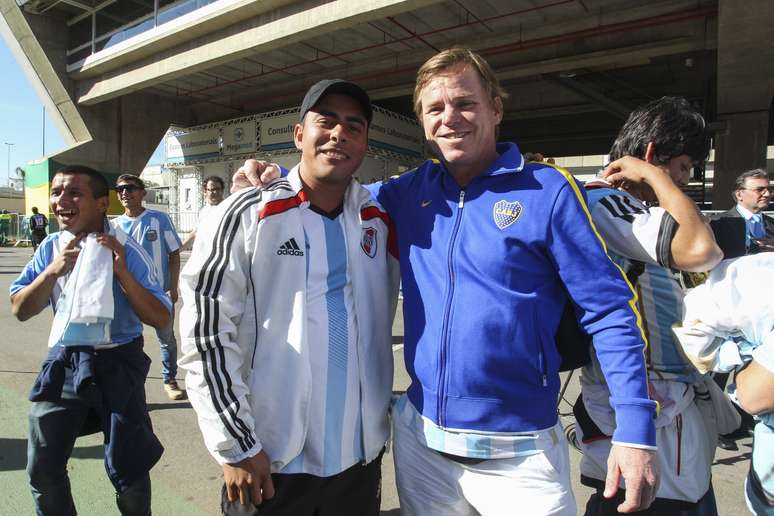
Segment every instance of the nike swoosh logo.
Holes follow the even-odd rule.
[[[423,200],[425,201],[421,201],[421,207],[423,208],[428,206],[433,201],[429,200]]]

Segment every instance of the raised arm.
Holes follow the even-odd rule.
[[[765,341],[753,351],[753,359],[746,367],[736,374],[735,380],[736,384],[736,396],[743,408],[749,413],[757,415],[769,412],[774,412],[774,329]]]
[[[715,241],[713,233],[708,223],[701,214],[693,201],[685,194],[663,170],[647,162],[630,156],[611,162],[605,170],[605,177],[612,185],[617,187],[622,185],[636,195],[636,189],[645,185],[651,189],[657,198],[660,207],[667,211],[676,223],[676,229],[671,244],[671,266],[679,270],[694,272],[703,272],[709,270],[722,260],[723,254]]]
[[[83,237],[81,235],[69,242],[59,255],[27,286],[11,296],[12,313],[19,321],[25,321],[41,312],[48,304],[52,290],[58,278],[67,274],[73,269],[80,251],[77,245]]]

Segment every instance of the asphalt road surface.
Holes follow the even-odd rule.
[[[33,515],[34,510],[25,472],[28,400],[27,396],[45,353],[52,314],[49,309],[23,324],[11,316],[7,290],[30,257],[31,249],[0,248],[0,290],[6,294],[0,296],[0,475],[3,496],[0,515]],[[151,473],[153,485],[153,512],[157,515],[206,515],[219,513],[219,495],[222,479],[221,470],[205,450],[194,413],[187,401],[170,401],[163,392],[155,333],[146,328],[146,353],[154,360],[146,385],[148,404],[154,427],[165,448],[165,453]],[[103,469],[101,435],[93,435],[78,439],[68,467],[77,508],[80,514],[100,516],[118,513],[114,503],[114,493]],[[749,465],[751,438],[738,441],[739,451],[718,451],[713,469],[713,482],[721,515],[745,515],[747,511],[744,501],[743,483]],[[388,452],[383,463],[382,515],[399,515],[400,511],[395,488],[392,456]],[[404,369],[402,346],[403,326],[400,308],[393,327],[393,347],[395,358],[395,393],[404,391],[409,383]],[[571,448],[572,476],[580,515],[591,491],[579,484],[578,465],[581,453]],[[571,378],[564,399],[572,401],[578,396],[577,378]],[[565,425],[573,423],[569,402],[561,402],[559,408]]]

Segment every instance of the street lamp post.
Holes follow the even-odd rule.
[[[13,143],[5,142],[4,143],[7,147],[7,180],[9,184],[10,182],[10,159],[11,147],[16,144]]]

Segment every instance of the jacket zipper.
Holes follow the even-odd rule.
[[[681,472],[682,438],[683,422],[681,413],[676,416],[677,438],[677,461],[676,470],[677,476],[680,476]]]
[[[454,260],[454,250],[457,236],[462,216],[462,210],[464,206],[464,202],[465,190],[460,190],[457,217],[452,231],[447,258],[447,265],[449,276],[449,293],[447,297],[447,302],[444,311],[444,316],[442,330],[441,344],[439,352],[439,368],[438,391],[437,409],[439,425],[442,428],[446,426],[445,421],[445,408],[446,404],[445,399],[446,370],[445,365],[449,336],[450,313],[454,294],[455,277]]]
[[[366,445],[366,433],[364,425],[365,420],[363,412],[364,405],[363,390],[363,379],[364,367],[361,361],[361,351],[360,346],[364,339],[361,338],[361,325],[358,316],[359,310],[358,297],[356,294],[356,282],[352,282],[352,286],[353,304],[355,311],[354,315],[357,329],[357,336],[355,348],[355,352],[357,356],[358,372],[358,387],[360,399],[359,407],[360,417],[360,432],[361,436],[360,443],[363,455],[362,466],[367,465],[368,455],[368,451]],[[352,231],[347,231],[345,235],[345,242],[348,264],[351,258],[350,241],[347,237]],[[362,232],[363,221],[360,212],[363,206],[359,206],[358,211],[358,222],[357,226]]]

